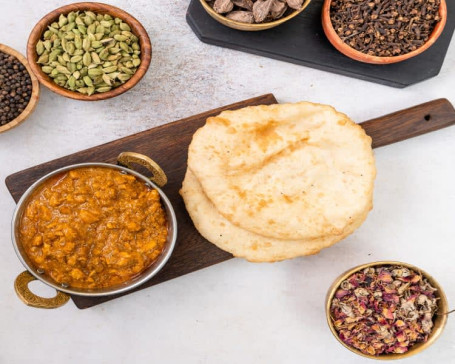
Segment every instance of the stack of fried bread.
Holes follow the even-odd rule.
[[[188,153],[188,167],[181,191],[188,212],[195,226],[202,236],[220,248],[237,256],[256,262],[271,262],[318,253],[322,249],[328,247],[345,238],[362,224],[372,207],[373,189],[376,171],[370,138],[360,126],[330,106],[302,102],[300,103],[249,107],[234,111],[224,111],[218,116],[209,118],[204,126],[194,134]]]

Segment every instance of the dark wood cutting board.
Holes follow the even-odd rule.
[[[119,152],[132,151],[148,155],[161,165],[168,177],[169,182],[163,189],[174,206],[178,222],[178,236],[177,245],[171,258],[159,274],[135,290],[140,290],[157,284],[230,259],[232,255],[219,249],[202,238],[194,227],[186,211],[182,200],[178,193],[187,167],[187,149],[194,132],[205,123],[206,119],[228,109],[236,109],[251,105],[272,104],[277,102],[272,93],[240,102],[152,129],[58,159],[18,172],[5,178],[7,186],[16,203],[31,184],[44,175],[58,168],[72,164],[84,162],[115,162]],[[406,139],[455,124],[455,110],[447,100],[441,99],[362,123],[366,131],[373,139],[373,147],[378,147]],[[76,296],[71,297],[78,308],[87,308],[121,296],[120,295],[95,298]]]
[[[203,8],[199,0],[192,0],[187,11],[187,21],[198,38],[203,42],[301,65],[398,88],[402,88],[436,76],[441,68],[455,28],[455,0],[447,0],[448,16],[447,23],[442,34],[435,44],[422,54],[403,62],[387,65],[377,65],[362,63],[351,59],[338,52],[330,43],[323,32],[321,18],[321,11],[324,0],[313,0],[303,12],[293,19],[277,27],[265,31],[251,32],[240,31],[229,28],[212,19]]]

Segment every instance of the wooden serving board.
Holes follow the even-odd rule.
[[[225,110],[260,104],[272,104],[277,102],[272,93],[240,102],[139,133],[36,166],[16,173],[5,178],[7,186],[16,203],[31,184],[44,175],[58,168],[72,164],[84,162],[115,162],[119,152],[132,151],[148,155],[161,165],[168,177],[169,183],[163,188],[174,207],[178,222],[178,235],[177,244],[172,257],[159,274],[135,290],[140,290],[157,284],[230,259],[232,255],[221,250],[201,237],[194,227],[185,209],[183,201],[178,193],[187,167],[187,150],[194,132],[203,125],[208,117],[216,115]],[[361,124],[369,135],[373,138],[373,147],[379,147],[446,127],[455,124],[455,111],[450,102],[444,99],[440,99],[365,122]],[[120,296],[120,295],[96,298],[72,296],[74,302],[79,309],[87,308]]]
[[[447,0],[448,16],[445,28],[441,36],[433,46],[421,54],[413,58],[399,63],[387,65],[377,65],[362,63],[351,59],[338,52],[330,43],[323,32],[321,18],[321,11],[324,0],[312,0],[306,9],[293,19],[277,27],[265,31],[251,32],[240,31],[229,28],[219,23],[208,15],[198,0],[192,0],[187,11],[187,21],[196,35],[202,42],[297,64],[385,85],[400,88],[408,86],[436,76],[441,68],[455,28],[455,0]]]

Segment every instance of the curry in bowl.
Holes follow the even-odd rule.
[[[54,175],[39,186],[28,199],[19,222],[19,239],[28,257],[39,273],[46,275],[63,287],[83,289],[102,289],[119,285],[138,276],[154,263],[164,250],[167,241],[168,227],[166,212],[161,203],[159,192],[136,177],[117,169],[96,166],[74,169]]]

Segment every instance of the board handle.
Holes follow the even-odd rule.
[[[432,101],[364,122],[360,124],[372,139],[372,147],[377,148],[441,129],[455,124],[455,110],[451,103],[446,99],[438,99]]]
[[[167,177],[165,173],[159,165],[149,157],[139,153],[133,152],[123,152],[117,157],[117,161],[120,165],[128,168],[134,170],[133,166],[131,165],[135,163],[141,165],[151,171],[153,175],[149,179],[161,188],[167,183]]]

